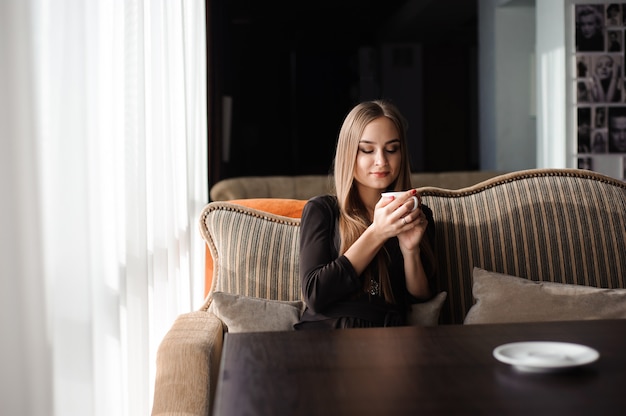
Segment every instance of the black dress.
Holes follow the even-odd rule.
[[[590,38],[585,38],[577,31],[576,38],[576,50],[580,52],[585,51],[604,51],[604,36],[602,32],[599,32]]]
[[[349,260],[343,255],[339,255],[340,245],[338,227],[339,208],[336,197],[329,195],[315,197],[308,201],[303,210],[300,233],[300,276],[304,299],[306,306],[300,321],[294,325],[295,329],[399,326],[406,324],[406,315],[411,303],[418,302],[406,289],[403,259],[397,238],[390,238],[384,246],[390,256],[389,271],[392,290],[397,304],[387,303],[381,295],[371,295],[364,290],[363,278],[357,275]],[[421,205],[428,220],[427,237],[432,240],[434,233],[432,213],[428,207]]]

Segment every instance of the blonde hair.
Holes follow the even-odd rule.
[[[405,190],[411,188],[411,175],[406,136],[407,125],[406,121],[395,105],[388,101],[382,100],[374,100],[360,103],[351,110],[346,117],[339,132],[334,163],[334,174],[335,188],[340,212],[339,219],[339,230],[341,242],[340,253],[341,255],[354,243],[370,224],[366,208],[363,204],[354,183],[354,172],[359,143],[365,128],[369,123],[381,117],[386,117],[393,122],[399,134],[401,158],[400,171],[399,175],[389,188],[393,190]],[[368,289],[372,276],[378,274],[383,296],[387,302],[395,303],[391,288],[388,270],[389,256],[383,247],[364,272],[364,290]],[[433,254],[425,237],[421,246],[426,248],[425,252]]]
[[[591,15],[594,19],[594,23],[600,28],[601,28],[604,22],[604,18],[603,14],[599,10],[597,5],[581,5],[576,7],[577,22],[575,23],[580,26],[580,21],[583,17]]]

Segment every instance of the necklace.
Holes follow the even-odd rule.
[[[370,279],[370,284],[369,289],[368,291],[370,295],[374,296],[378,296],[380,292],[379,289],[379,284],[376,280],[372,279]]]

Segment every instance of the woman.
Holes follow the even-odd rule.
[[[591,93],[592,101],[600,103],[613,102],[621,102],[621,92],[619,83],[620,71],[620,67],[610,55],[601,55],[596,58],[591,88],[590,87]]]
[[[602,5],[580,5],[576,7],[576,47],[577,51],[604,51],[604,38],[603,29],[604,23],[603,14],[600,12]]]
[[[306,308],[296,329],[367,327],[403,325],[411,303],[431,299],[435,264],[431,240],[434,236],[432,213],[424,204],[412,212],[416,190],[411,189],[409,161],[407,151],[405,120],[394,105],[384,101],[372,101],[359,104],[348,114],[340,130],[334,164],[335,195],[318,196],[308,201],[303,211],[300,234],[300,275]],[[407,190],[403,196],[395,199],[381,197],[381,193],[389,190]]]

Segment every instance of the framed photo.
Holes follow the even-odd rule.
[[[575,148],[578,168],[608,170],[623,180],[626,160],[626,2],[605,2],[588,0],[571,2],[572,11],[573,47],[571,62],[572,67],[569,73],[573,74],[572,86],[575,90],[575,116],[577,131]]]

